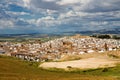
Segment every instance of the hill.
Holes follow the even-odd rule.
[[[108,72],[104,72],[100,70],[102,69],[94,70],[87,71],[75,72],[67,72],[60,70],[62,71],[49,71],[40,69],[36,66],[38,66],[38,63],[30,62],[26,62],[15,58],[9,57],[0,56],[0,80],[117,80],[117,78],[113,76],[117,76],[119,75],[120,67],[120,66],[118,66],[115,68],[111,69],[107,69],[108,71]],[[109,76],[108,74],[109,73]]]
[[[114,34],[119,35],[120,33],[120,28],[112,28],[108,29],[105,29],[95,30],[81,31],[74,31],[64,32],[64,34],[80,34],[87,35],[100,34]]]

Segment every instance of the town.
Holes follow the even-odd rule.
[[[102,52],[116,50],[120,48],[120,40],[110,39],[103,39],[95,38],[87,36],[76,35],[74,36],[70,36],[59,38],[45,42],[42,43],[42,42],[35,40],[37,41],[32,42],[28,41],[27,43],[23,43],[17,42],[19,43],[11,42],[0,42],[0,54],[10,56],[12,56],[23,59],[23,60],[32,61],[42,62],[51,60],[52,61],[56,61],[60,59],[66,55],[81,55],[88,54],[96,52],[101,54]]]

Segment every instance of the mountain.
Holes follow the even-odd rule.
[[[120,32],[120,28],[111,28],[109,29],[105,29],[97,30],[91,31],[93,30],[89,31],[72,31],[64,32],[60,32],[46,33],[29,33],[25,34],[27,33],[23,34],[0,34],[0,37],[5,38],[11,37],[10,38],[12,37],[15,38],[19,37],[23,38],[26,37],[24,38],[29,37],[37,38],[40,37],[38,38],[42,37],[53,36],[60,36],[71,35],[78,34],[87,35],[100,34],[118,34],[119,36]]]
[[[53,33],[45,34],[47,33],[26,33],[24,34],[0,34],[0,38],[41,38],[48,37],[57,36],[61,36],[61,34]]]
[[[112,28],[108,29],[104,29],[98,30],[91,31],[93,30],[89,31],[75,31],[63,32],[66,34],[81,34],[86,35],[99,34],[120,34],[120,28]]]

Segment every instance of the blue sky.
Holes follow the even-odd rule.
[[[120,0],[0,0],[0,34],[9,34],[30,33],[42,32],[46,33],[57,32],[76,31],[97,30],[102,29],[116,28],[120,28],[120,9],[119,4],[120,6]]]

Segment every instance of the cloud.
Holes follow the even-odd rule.
[[[66,5],[73,4],[80,3],[81,0],[59,0],[57,3],[57,4],[62,5]]]
[[[49,0],[23,0],[25,5],[27,6],[25,7],[31,8],[44,9],[57,10],[58,10],[62,7],[58,5],[57,5],[55,1],[54,0],[50,1],[52,0],[47,1]]]
[[[1,24],[0,29],[9,28],[14,26],[14,23],[10,20],[0,20],[0,26]]]
[[[31,0],[23,0],[24,5],[25,7],[29,7],[30,1]]]
[[[4,30],[17,31],[28,32],[33,31],[43,32],[48,31],[52,32],[57,31],[67,31],[74,30],[72,31],[83,30],[91,30],[105,28],[110,28],[119,27],[120,25],[120,10],[119,3],[120,5],[120,0],[0,0],[0,31],[4,29]]]
[[[120,0],[91,0],[87,5],[83,7],[82,11],[91,12],[106,12],[115,11],[119,11],[120,10],[119,3],[120,5]]]

